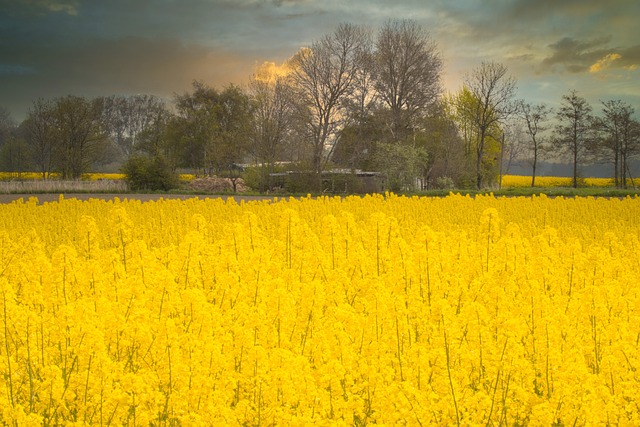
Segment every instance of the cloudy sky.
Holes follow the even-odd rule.
[[[623,99],[640,111],[640,0],[0,0],[0,105],[8,109],[16,119],[22,120],[33,100],[75,94],[89,97],[116,94],[153,94],[170,99],[173,94],[187,91],[194,78],[220,88],[231,82],[242,85],[258,65],[266,61],[282,63],[302,47],[330,32],[341,22],[365,25],[373,31],[388,19],[414,19],[426,28],[437,43],[445,63],[444,85],[446,90],[455,91],[460,87],[465,74],[484,61],[504,62],[518,81],[518,96],[532,102],[559,103],[562,95],[573,88],[590,101],[597,113],[600,100]]]

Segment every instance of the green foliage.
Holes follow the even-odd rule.
[[[437,178],[436,177],[435,187],[438,189],[451,190],[455,188],[455,183],[451,177],[446,176],[442,176]]]
[[[428,163],[429,156],[425,149],[423,148],[401,143],[379,143],[373,156],[373,160],[378,170],[386,175],[389,190],[394,192],[411,191],[414,189],[416,180],[422,170]]]
[[[242,162],[246,153],[251,110],[248,96],[237,86],[229,85],[221,92],[196,80],[193,84],[193,92],[176,96],[175,102],[177,113],[169,123],[168,137],[172,144],[177,146],[181,159],[180,165],[208,175],[228,173],[232,174],[232,165]]]
[[[283,184],[284,178],[277,179],[270,175],[276,173],[281,173],[286,171],[286,167],[281,165],[265,165],[246,167],[242,173],[241,176],[246,186],[261,193],[267,193],[275,187]]]
[[[136,191],[142,190],[165,191],[178,187],[179,181],[177,174],[172,169],[168,162],[163,157],[157,156],[152,158],[139,156],[133,156],[122,166],[122,171],[125,175],[125,179],[131,190]]]

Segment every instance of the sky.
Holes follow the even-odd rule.
[[[22,120],[35,99],[74,95],[89,97],[108,95],[154,94],[170,101],[175,94],[190,90],[192,81],[199,80],[215,87],[245,83],[258,66],[266,62],[283,63],[300,49],[334,30],[340,22],[362,25],[374,32],[389,19],[413,19],[425,28],[436,43],[444,63],[443,86],[446,91],[456,91],[461,87],[465,76],[484,61],[502,62],[517,80],[517,97],[533,103],[560,104],[562,95],[574,90],[590,102],[596,114],[601,111],[601,100],[620,99],[629,103],[640,113],[640,0],[0,0],[0,106],[6,108],[17,121]]]

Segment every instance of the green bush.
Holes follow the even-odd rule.
[[[155,191],[167,191],[179,186],[179,180],[178,176],[172,169],[168,162],[163,158],[158,156],[154,157],[133,156],[122,166],[122,172],[125,176],[125,179],[132,191],[148,190]]]

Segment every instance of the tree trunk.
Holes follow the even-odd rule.
[[[573,164],[573,188],[577,188],[577,149],[575,149],[573,155],[574,153]]]
[[[477,189],[480,190],[482,187],[482,160],[484,148],[485,134],[484,128],[482,131],[481,129],[480,139],[477,152],[476,171],[477,175],[476,180]]]
[[[532,169],[532,177],[531,186],[532,188],[535,187],[536,170],[537,166],[537,149],[534,149],[534,155]]]
[[[502,187],[503,169],[504,150],[505,140],[505,135],[503,131],[502,136],[501,145],[500,149],[501,151],[500,156],[500,160],[499,181],[499,189],[503,188]]]

